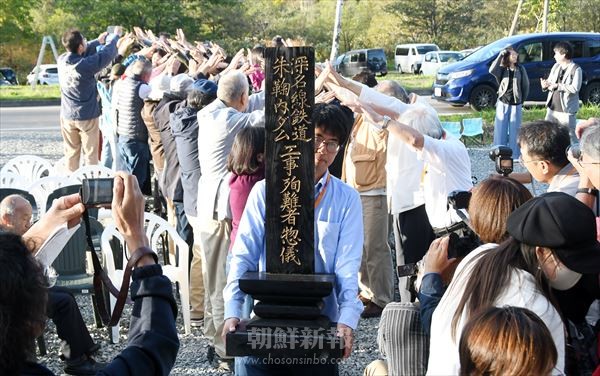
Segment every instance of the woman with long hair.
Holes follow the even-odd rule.
[[[499,85],[494,128],[494,145],[508,145],[513,151],[513,157],[517,159],[520,154],[519,148],[516,142],[517,138],[517,134],[521,124],[522,114],[522,105],[527,98],[529,91],[529,80],[525,68],[518,63],[518,52],[509,46],[501,51],[491,65],[489,71],[496,79]]]
[[[584,274],[598,273],[600,269],[600,244],[597,240],[594,216],[591,210],[570,195],[552,192],[530,200],[514,211],[508,218],[507,231],[510,237],[497,247],[490,249],[479,249],[470,253],[457,268],[454,278],[433,314],[431,326],[431,340],[428,375],[459,374],[458,340],[466,322],[478,312],[491,306],[511,305],[530,309],[542,319],[550,331],[558,352],[557,369],[563,373],[565,364],[565,330],[562,319],[552,296],[551,288],[566,290],[574,286]],[[448,240],[435,240],[430,249],[431,253],[447,247]]]
[[[468,210],[471,227],[483,244],[475,252],[496,247],[500,243],[506,240],[509,236],[507,232],[507,221],[510,214],[533,197],[527,188],[512,178],[502,177],[490,177],[473,188]],[[431,317],[453,275],[456,266],[459,260],[455,259],[448,259],[447,253],[428,252],[425,257],[423,271],[424,275],[420,285],[419,294],[421,320],[425,333],[430,334]]]

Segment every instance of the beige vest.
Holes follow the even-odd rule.
[[[346,150],[346,154],[343,162],[342,175],[342,180],[347,183],[358,191],[363,192],[386,187],[386,173],[385,168],[386,160],[388,132],[386,130],[382,131],[377,131],[369,122],[364,122],[362,116],[358,115],[352,128],[351,143]]]

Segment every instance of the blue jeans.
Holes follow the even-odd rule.
[[[496,112],[494,128],[494,145],[502,145],[509,146],[513,152],[513,159],[517,159],[520,155],[520,150],[517,144],[517,137],[518,131],[521,125],[522,117],[522,105],[508,105],[499,100],[496,106]]]
[[[290,364],[275,364],[269,363],[270,358],[260,358],[252,356],[235,357],[235,376],[293,376],[297,375],[324,376],[337,376],[339,372],[337,363],[329,364],[314,364],[310,365]]]
[[[150,159],[150,152],[148,144],[149,143],[123,137],[119,137],[117,146],[118,150],[117,166],[117,170],[124,171],[133,175],[137,178],[140,189],[144,186],[146,179],[150,179],[148,175]]]

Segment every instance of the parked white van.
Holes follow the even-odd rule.
[[[407,72],[411,72],[415,74],[419,74],[424,55],[428,52],[441,50],[436,44],[426,44],[414,43],[412,44],[402,44],[396,46],[395,51],[394,65],[400,73]]]

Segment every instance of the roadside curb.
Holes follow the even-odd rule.
[[[41,100],[0,100],[0,107],[25,107],[46,106],[57,106],[61,104],[60,99],[45,99]]]

